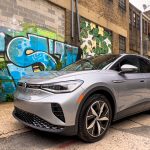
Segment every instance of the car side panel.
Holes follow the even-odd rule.
[[[142,103],[145,98],[146,91],[146,87],[143,74],[138,73],[131,73],[127,74],[119,75],[118,73],[118,76],[120,76],[120,79],[116,81],[115,80],[113,81],[116,86],[118,86],[119,98],[117,102],[118,103],[119,111],[122,111],[135,105]]]

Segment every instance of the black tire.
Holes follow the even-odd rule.
[[[84,141],[90,143],[96,142],[102,139],[102,138],[105,134],[110,126],[112,118],[112,110],[110,104],[108,100],[104,95],[99,94],[95,94],[93,95],[87,99],[82,108],[79,116],[78,133],[79,138]],[[104,121],[105,120],[99,121],[101,120],[96,118],[94,120],[95,114],[94,116],[93,113],[93,108],[98,111],[100,111],[102,108],[103,107],[97,108],[99,102],[100,104],[99,106],[104,104],[103,111],[108,111],[110,112],[108,113],[106,112],[107,113],[107,117],[105,117],[106,118],[110,120],[107,120],[107,124],[106,122],[106,120]],[[104,126],[106,126],[105,129],[101,127],[105,124],[104,123],[107,125]],[[91,124],[94,122],[95,122],[93,126],[93,128],[91,128]],[[102,116],[104,115],[105,112],[102,112],[101,115]],[[94,135],[96,135],[96,131],[98,132],[97,136]],[[88,123],[90,124],[89,127],[88,128]],[[92,114],[90,116],[89,115],[91,112]],[[92,118],[89,118],[91,117],[89,116],[94,117]],[[101,117],[102,120],[104,117]],[[90,123],[88,122],[90,121],[92,122]],[[93,121],[90,120],[92,120],[93,119]],[[99,128],[100,127],[102,128]]]

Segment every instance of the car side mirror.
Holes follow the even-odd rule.
[[[121,70],[119,74],[128,73],[137,72],[138,71],[138,67],[132,65],[126,64],[121,66]]]

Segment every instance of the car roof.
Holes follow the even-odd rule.
[[[118,58],[123,58],[125,56],[133,56],[140,57],[149,61],[150,61],[150,59],[144,56],[137,54],[129,54],[126,53],[122,54],[107,54],[95,56],[90,56],[86,58],[82,59],[83,60],[90,60],[95,59],[101,56],[107,56],[111,55],[115,57],[116,56],[118,56]]]
[[[90,56],[86,58],[83,59],[89,59],[89,60],[102,56],[106,55],[109,56],[109,55],[122,57],[125,56],[135,56],[140,57],[146,59],[150,61],[150,59],[144,56],[137,54],[130,54],[125,53],[121,54],[107,54],[95,56]]]
[[[135,56],[140,57],[145,59],[150,60],[148,57],[137,54],[119,54],[122,56]]]

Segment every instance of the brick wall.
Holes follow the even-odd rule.
[[[79,12],[80,16],[100,26],[112,31],[113,35],[113,51],[114,53],[118,53],[119,51],[119,43],[119,35],[126,37],[126,52],[129,52],[129,0],[126,0],[126,9],[125,11],[120,8],[119,4],[119,0],[112,0],[114,1],[108,0],[79,0],[79,4],[78,6],[79,8]],[[50,1],[70,11],[71,11],[71,0],[48,0]],[[68,39],[67,39],[68,41],[70,40]],[[67,34],[69,33],[68,31]]]
[[[122,11],[122,9],[120,9],[119,4],[119,0],[112,0],[114,1],[106,0],[80,0],[79,3],[80,4],[88,9],[93,11],[94,12],[95,12],[100,15],[99,16],[100,18],[103,17],[107,19],[109,21],[115,24],[120,26],[125,29],[128,30],[128,24],[129,26],[128,18],[129,12],[128,14],[129,10],[129,1],[127,0],[126,3],[126,11]]]
[[[20,27],[19,23],[35,23],[35,24],[45,28],[47,28],[54,31],[64,37],[65,37],[65,13],[64,9],[61,8],[56,6],[45,0],[4,0],[6,1],[0,0],[0,22],[1,22],[0,26],[7,27],[7,28],[16,29],[18,30]]]
[[[79,47],[80,46],[80,42],[78,36],[78,32],[77,21],[77,17],[75,12],[74,15],[74,36],[72,39],[72,31],[71,33],[72,29],[72,20],[71,22],[72,18],[72,12],[70,10],[66,10],[66,24],[65,28],[66,26],[65,31],[65,38],[66,42],[77,46]]]
[[[129,1],[127,0],[126,3],[126,11],[122,10],[119,6],[119,0],[115,0],[111,1],[107,0],[80,0],[79,3],[81,5],[85,7],[89,10],[95,12],[97,14],[99,14],[99,18],[104,18],[108,21],[114,24],[119,26],[127,31],[126,44],[126,49],[128,53],[129,47],[129,13]],[[113,36],[113,52],[115,53],[119,53],[119,36],[115,34],[118,32],[116,30],[114,26],[114,31],[112,28]],[[104,27],[109,29],[109,23],[104,26]],[[89,17],[92,17],[92,13],[91,16]],[[121,32],[120,34],[122,35]]]
[[[140,30],[140,26],[141,25],[137,26],[137,19],[135,24],[134,25],[134,20],[133,15],[135,12],[136,18],[139,17],[140,19],[141,15],[140,17],[141,13],[141,11],[131,4],[130,5],[130,13],[131,17],[130,28],[129,32],[130,30],[130,52],[132,53],[136,53],[140,54],[141,52]],[[142,34],[143,38],[143,52],[145,56],[149,55],[148,52],[149,50],[150,52],[150,45],[149,34],[150,36],[148,29],[150,25],[150,21],[148,17],[149,13],[149,11],[145,12],[145,15],[147,15],[147,17],[143,15],[143,22],[145,22],[146,20],[147,26],[147,30],[145,33],[144,28],[144,24],[146,23],[143,23],[143,36]]]

